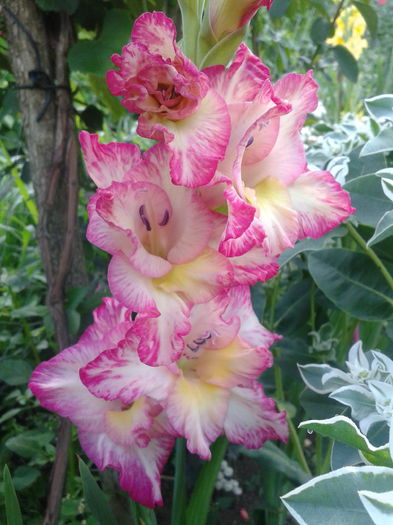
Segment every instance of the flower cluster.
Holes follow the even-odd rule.
[[[353,213],[348,196],[327,171],[308,172],[300,132],[307,113],[317,107],[317,87],[310,72],[304,75],[289,74],[273,85],[267,67],[241,43],[229,68],[214,65],[201,71],[177,47],[174,24],[161,13],[145,13],[135,22],[130,42],[112,59],[117,68],[106,75],[110,90],[128,110],[139,114],[137,133],[159,142],[142,154],[136,145],[121,143],[100,144],[97,136],[82,131],[80,138],[87,170],[98,189],[89,202],[88,240],[111,255],[107,278],[112,295],[94,313],[94,320],[76,344],[36,368],[29,386],[42,405],[70,419],[78,428],[80,441],[88,456],[101,469],[108,466],[120,471],[120,484],[135,500],[150,507],[161,503],[160,476],[177,436],[185,436],[189,451],[209,460],[211,444],[223,433],[231,442],[258,449],[268,438],[287,440],[285,413],[276,411],[273,400],[266,397],[258,378],[273,363],[269,347],[279,337],[261,326],[251,307],[249,285],[271,278],[278,271],[277,256],[304,236],[318,237]]]

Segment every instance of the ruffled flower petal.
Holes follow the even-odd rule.
[[[212,179],[218,164],[224,157],[230,134],[230,120],[226,104],[222,98],[211,89],[201,101],[198,110],[190,116],[177,121],[168,119],[156,113],[146,113],[139,118],[137,132],[142,136],[167,143],[173,154],[170,164],[172,180],[176,184],[191,187],[196,187],[205,185]]]
[[[328,231],[334,228],[350,215],[356,211],[351,205],[349,194],[341,188],[340,184],[336,182],[331,173],[324,171],[318,172],[307,172],[302,175],[291,185],[288,188],[293,207],[298,212],[299,232],[299,238],[303,238],[307,236],[314,238],[318,238]]]
[[[87,172],[92,179],[99,188],[105,188],[111,185],[115,181],[121,182],[128,179],[130,170],[141,162],[141,154],[139,149],[135,144],[119,143],[99,144],[98,134],[91,134],[85,131],[81,131],[79,137],[80,142],[82,149]]]
[[[142,275],[133,268],[124,256],[115,255],[110,262],[108,270],[108,283],[112,293],[118,299],[128,308],[133,311],[146,313],[152,316],[159,315],[154,298],[154,290],[151,279]]]
[[[238,337],[227,346],[216,350],[201,349],[195,363],[195,369],[198,376],[201,380],[207,383],[219,386],[226,389],[230,389],[239,385],[244,386],[249,386],[255,381],[271,362],[270,352],[251,347],[243,340]]]
[[[202,382],[197,379],[180,376],[176,382],[173,390],[168,397],[165,405],[166,413],[174,429],[180,434],[186,437],[188,450],[199,455],[203,459],[208,460],[212,457],[209,446],[221,434],[227,408],[228,390]]]
[[[279,265],[274,257],[266,255],[265,250],[261,247],[255,246],[242,255],[230,257],[229,260],[232,266],[234,273],[234,285],[253,285],[259,282],[264,282],[270,279],[276,275],[279,269]]]
[[[230,442],[243,445],[248,449],[259,449],[267,439],[279,439],[286,442],[288,437],[288,430],[285,412],[277,412],[273,400],[269,398],[265,397],[262,385],[256,383],[253,389],[237,387],[231,390],[228,405],[228,410],[224,425],[225,433]]]
[[[140,360],[144,363],[151,366],[168,365],[181,357],[185,344],[184,337],[190,332],[189,310],[183,301],[175,294],[168,294],[155,292],[156,303],[161,313],[158,317],[149,317],[145,315],[138,315],[134,323],[131,336],[137,338],[137,348]]]
[[[164,400],[176,376],[166,367],[156,367],[148,366],[141,362],[137,354],[135,341],[125,340],[116,348],[102,352],[97,358],[90,362],[80,370],[80,376],[83,383],[94,396],[108,400],[120,399],[125,404],[129,404],[144,396],[148,396],[158,401]]]
[[[259,219],[266,233],[266,238],[263,245],[267,255],[275,256],[281,253],[287,248],[292,247],[297,239],[299,227],[298,224],[298,214],[293,208],[289,193],[286,187],[277,179],[269,177],[265,179],[254,188],[256,204],[259,214]]]
[[[211,87],[223,97],[227,104],[241,103],[254,100],[261,88],[265,80],[270,78],[270,73],[268,67],[263,64],[259,58],[255,56],[245,44],[241,43],[238,48],[231,64],[228,69],[221,65],[212,66],[204,69],[203,71],[209,78]]]
[[[245,164],[242,169],[243,178],[249,187],[253,187],[262,179],[268,177],[275,177],[286,185],[290,184],[293,180],[306,171],[306,160],[304,148],[300,135],[300,130],[304,123],[308,112],[313,111],[317,106],[317,91],[318,87],[312,77],[312,70],[304,75],[290,73],[278,81],[273,87],[275,97],[290,104],[291,110],[280,117],[280,127],[273,147],[268,154],[258,162]]]
[[[208,248],[197,258],[187,263],[181,265],[177,265],[172,268],[171,272],[161,278],[153,279],[153,283],[156,288],[169,294],[174,293],[179,294],[187,300],[193,303],[204,303],[211,299],[225,288],[230,287],[232,283],[233,274],[231,266],[225,257],[213,250]]]
[[[147,47],[148,53],[160,55],[165,59],[174,60],[179,51],[176,45],[176,29],[172,20],[160,12],[145,12],[135,21],[131,35],[131,41],[135,43],[142,44]]]
[[[168,434],[156,432],[154,437],[150,436],[154,428],[147,431],[143,428],[146,424],[146,405],[150,409],[148,402],[144,401],[132,406],[127,412],[107,412],[105,428],[94,432],[79,431],[79,440],[88,457],[97,465],[100,470],[110,467],[120,472],[120,485],[122,489],[128,492],[131,498],[145,506],[152,508],[155,504],[162,505],[162,498],[160,488],[160,474],[169,456],[174,444],[174,438]]]

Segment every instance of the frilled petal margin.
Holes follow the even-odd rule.
[[[178,433],[186,437],[188,450],[199,455],[202,459],[210,460],[211,456],[209,446],[221,434],[227,408],[228,390],[193,379],[180,376],[166,402],[165,407],[170,423]]]
[[[87,172],[91,178],[99,188],[105,188],[111,185],[115,181],[121,182],[127,180],[131,169],[141,162],[141,156],[139,148],[135,144],[119,143],[100,144],[98,141],[98,135],[89,133],[85,131],[81,131],[79,138],[82,149]]]
[[[176,184],[191,187],[202,186],[210,182],[214,175],[219,161],[223,159],[230,135],[231,126],[227,107],[223,99],[211,89],[201,101],[198,110],[192,115],[181,120],[169,120],[156,113],[145,113],[139,118],[137,132],[142,136],[167,143],[173,154],[170,164],[172,181]]]
[[[349,195],[334,178],[331,173],[324,171],[307,172],[300,176],[288,189],[294,209],[298,212],[299,232],[299,239],[308,236],[314,238],[318,238],[328,231],[334,228],[350,215],[356,211],[351,205]]]
[[[232,390],[229,398],[228,409],[224,425],[225,433],[230,442],[243,445],[249,449],[256,449],[261,447],[267,439],[279,439],[286,442],[288,437],[288,430],[285,412],[277,412],[273,400],[269,398],[265,397],[262,385],[256,383],[253,389],[237,387]]]

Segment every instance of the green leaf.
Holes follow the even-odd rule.
[[[236,49],[243,39],[247,30],[247,26],[242,26],[237,30],[228,34],[214,45],[202,58],[199,65],[200,69],[209,66],[220,64],[226,65],[232,57]]]
[[[9,385],[15,386],[22,385],[27,385],[33,369],[31,365],[27,361],[23,360],[11,359],[7,359],[0,361],[0,379]]]
[[[384,193],[387,198],[391,201],[393,201],[393,181],[390,179],[386,178],[382,178],[381,182],[381,186]]]
[[[314,22],[310,30],[310,36],[314,43],[319,44],[323,43],[329,35],[331,24],[326,19],[322,17],[318,17]]]
[[[375,492],[367,490],[359,490],[359,496],[361,501],[372,520],[375,525],[386,525],[389,523],[393,523],[393,491],[383,492]]]
[[[347,466],[359,465],[364,463],[364,459],[362,459],[360,455],[358,450],[354,448],[334,440],[332,448],[330,462],[331,470],[335,470],[342,467]]]
[[[101,525],[119,525],[114,517],[112,509],[107,501],[105,493],[101,490],[91,473],[86,464],[79,457],[79,469],[81,477],[84,496],[91,513]]]
[[[380,220],[377,225],[374,233],[367,243],[367,246],[371,246],[380,242],[393,234],[393,210],[392,210],[385,213]]]
[[[357,319],[372,320],[382,320],[391,318],[393,314],[393,292],[370,258],[365,254],[344,249],[329,249],[312,253],[308,258],[310,272],[317,285],[326,296],[341,309]]]
[[[257,450],[240,449],[242,454],[254,459],[263,465],[264,470],[269,470],[279,472],[285,475],[289,479],[298,484],[304,483],[310,479],[310,476],[306,473],[304,471],[297,462],[289,458],[285,452],[277,447],[273,442],[267,441],[263,446],[263,447]]]
[[[346,76],[351,82],[355,83],[357,82],[359,70],[357,61],[347,48],[341,45],[333,46],[333,51],[336,59],[338,63],[340,69],[344,76]]]
[[[375,119],[384,118],[388,119],[393,120],[393,94],[384,94],[369,98],[364,101],[366,108],[371,117]]]
[[[372,38],[374,38],[377,36],[378,24],[378,17],[376,12],[374,8],[370,5],[357,1],[351,2],[354,4],[361,14],[365,21],[368,29]]]
[[[285,333],[289,333],[293,332],[300,327],[305,325],[308,320],[310,308],[310,292],[312,283],[311,279],[305,279],[295,283],[287,289],[283,296],[279,300],[276,308],[275,317],[278,331],[285,331]]]
[[[73,14],[76,10],[79,4],[79,0],[35,0],[36,4],[44,11],[63,11],[69,14]]]
[[[196,482],[186,512],[186,525],[205,525],[209,510],[211,498],[213,493],[216,480],[228,443],[225,437],[222,436],[217,439],[211,448],[212,456],[211,460],[203,465]]]
[[[342,415],[324,420],[311,420],[300,423],[299,428],[304,428],[308,430],[314,431],[324,436],[341,442],[360,451],[367,461],[377,466],[389,467],[393,467],[393,461],[390,455],[388,444],[381,447],[375,447],[368,441],[367,437],[363,435],[352,420]]]
[[[332,417],[344,410],[342,406],[334,400],[324,395],[320,395],[306,388],[301,394],[299,400],[301,405],[304,409],[308,417],[315,419],[328,416]]]
[[[350,161],[348,165],[348,173],[346,179],[348,181],[355,179],[362,175],[373,174],[377,171],[381,170],[386,168],[386,160],[384,154],[380,154],[372,155],[365,157],[358,157],[363,146],[358,146],[350,153],[349,157]]]
[[[44,448],[49,444],[53,437],[53,432],[42,432],[34,430],[32,431],[28,431],[10,438],[5,442],[5,446],[10,450],[19,455],[25,458],[32,458],[41,454],[42,454]]]
[[[385,213],[392,208],[390,199],[385,195],[381,186],[380,179],[374,175],[363,175],[348,182],[344,187],[350,194],[352,204],[356,209],[355,218],[362,224],[375,228],[377,224]]]
[[[290,5],[290,0],[274,0],[274,1],[269,12],[271,18],[279,18],[283,16],[284,16]]]
[[[344,467],[338,470],[315,478],[290,492],[281,498],[284,504],[297,521],[304,525],[336,525],[340,524],[351,525],[370,525],[370,517],[362,505],[358,495],[358,491],[371,489],[377,492],[383,492],[391,489],[393,482],[393,469],[383,467],[364,466],[360,467]]]
[[[98,98],[100,99],[102,103],[116,121],[126,114],[126,110],[121,104],[118,98],[113,96],[109,91],[104,77],[101,75],[90,74],[86,77],[88,78],[89,85]]]
[[[110,9],[107,13],[104,20],[102,32],[99,38],[96,40],[79,41],[72,46],[68,54],[68,60],[70,67],[73,71],[79,71],[85,73],[93,73],[99,75],[104,75],[112,66],[110,60],[110,56],[114,53],[119,52],[124,45],[128,43],[130,37],[131,27],[131,22],[128,10],[120,9]]]
[[[369,140],[363,147],[359,155],[363,157],[365,156],[388,152],[393,150],[393,126],[384,129],[375,137]]]
[[[37,478],[38,478],[40,474],[39,470],[33,467],[26,465],[28,466],[20,466],[16,468],[13,475],[13,479],[14,485],[16,490],[22,490],[32,485]]]
[[[347,381],[342,371],[334,368],[327,364],[307,364],[305,365],[298,365],[299,372],[303,380],[308,387],[319,394],[324,394],[329,393],[336,389],[349,384],[349,377]],[[326,380],[322,381],[323,376],[328,374],[331,376]]]
[[[5,501],[6,513],[7,525],[23,525],[21,512],[19,504],[8,467],[6,464],[3,471],[4,487],[4,497]]]

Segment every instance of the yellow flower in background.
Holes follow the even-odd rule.
[[[343,45],[349,50],[356,59],[358,59],[362,53],[364,49],[368,47],[368,43],[364,35],[366,28],[366,22],[358,10],[355,6],[350,6],[342,11],[336,22],[336,27],[334,36],[326,41],[331,45]]]

